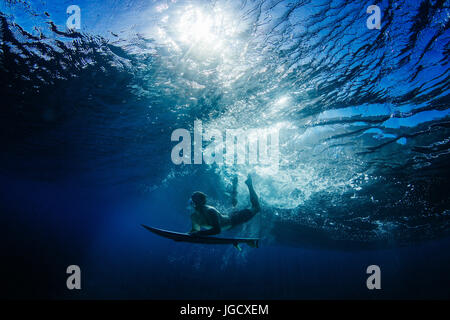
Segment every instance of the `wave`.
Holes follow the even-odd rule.
[[[1,7],[1,95],[5,100],[0,125],[4,155],[1,160],[3,172],[41,179],[57,180],[67,176],[84,176],[88,181],[95,171],[96,183],[102,185],[127,183],[139,186],[159,185],[182,174],[185,179],[194,179],[195,170],[177,167],[170,162],[170,133],[177,128],[193,129],[194,120],[200,119],[206,127],[223,131],[230,128],[280,128],[280,163],[277,171],[258,170],[249,165],[207,167],[211,175],[216,175],[226,189],[234,173],[242,178],[251,171],[265,207],[268,234],[278,241],[299,242],[299,238],[313,238],[322,233],[332,240],[402,243],[448,235],[449,189],[449,5],[448,1],[381,1],[382,21],[380,30],[368,30],[366,25],[368,1],[229,1],[218,3],[199,1],[181,1],[169,3],[117,2],[110,8],[100,7],[105,17],[101,22],[86,17],[86,31],[67,31],[62,26],[65,18],[53,16],[56,5],[21,1],[5,1]],[[245,186],[239,185],[240,200],[245,201]],[[148,173],[150,161],[155,169]]]

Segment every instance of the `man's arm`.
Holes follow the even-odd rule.
[[[196,219],[193,214],[191,217],[192,223],[192,228],[190,232],[189,230],[189,234],[192,234],[201,230],[200,225],[196,223]]]
[[[191,235],[196,236],[205,236],[219,234],[221,231],[220,225],[218,217],[218,213],[216,211],[210,210],[209,213],[211,216],[212,228],[207,230],[203,230],[190,233]]]

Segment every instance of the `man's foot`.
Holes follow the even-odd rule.
[[[252,179],[250,174],[248,174],[246,181],[245,179],[245,183],[248,187],[252,186]]]

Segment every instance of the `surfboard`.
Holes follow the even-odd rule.
[[[258,248],[259,242],[259,238],[227,238],[208,236],[193,236],[187,233],[183,233],[170,231],[152,227],[141,225],[146,229],[151,232],[157,235],[179,242],[185,242],[205,244],[211,244],[224,245],[230,244],[234,246],[239,249],[239,244],[244,243],[254,248]]]

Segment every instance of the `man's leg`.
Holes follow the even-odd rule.
[[[254,190],[251,177],[249,174],[248,177],[246,181],[245,182],[248,187],[250,196],[250,201],[252,205],[252,207],[251,209],[254,214],[258,213],[260,210],[260,206],[258,198],[255,191]]]
[[[230,220],[231,228],[246,222],[250,220],[260,211],[260,207],[258,198],[254,190],[251,177],[250,178],[250,174],[245,182],[247,185],[249,190],[252,207],[251,209],[245,209],[231,213],[230,216]]]
[[[237,204],[237,194],[238,176],[236,175],[235,174],[232,180],[232,205],[234,208]]]

